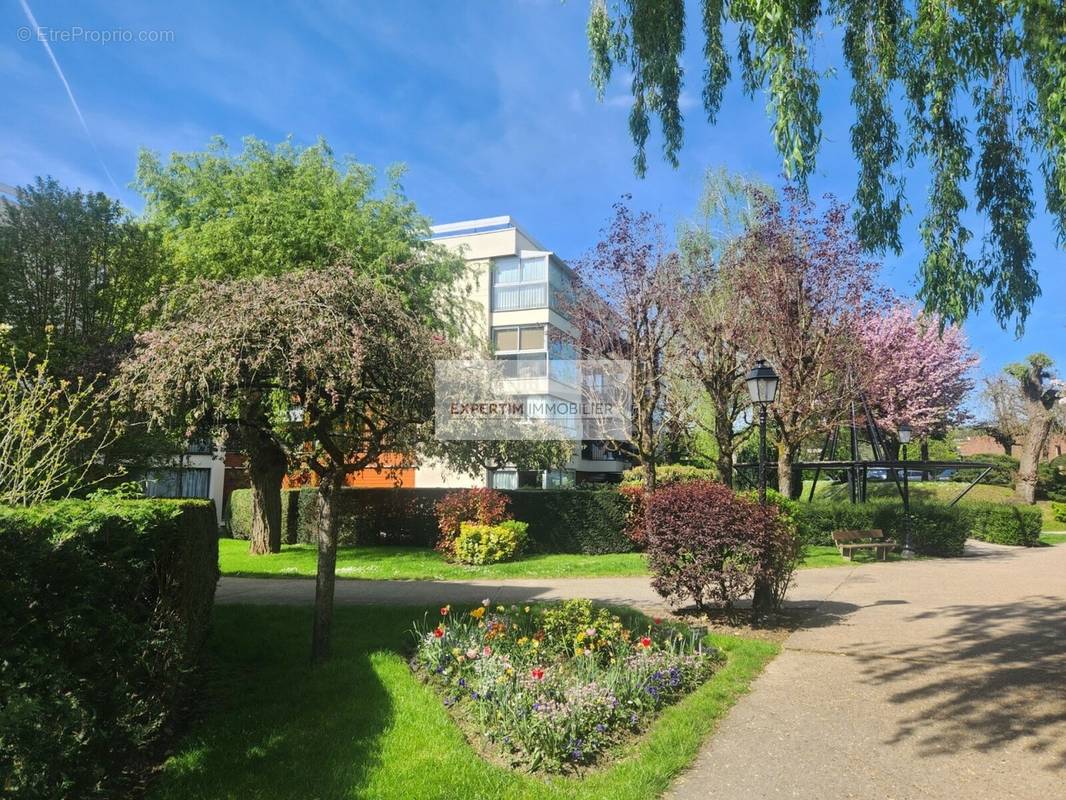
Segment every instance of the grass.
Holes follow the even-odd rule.
[[[516,561],[477,567],[449,563],[436,551],[426,548],[378,547],[342,547],[338,549],[337,576],[343,579],[383,580],[453,580],[541,578],[642,577],[650,575],[643,554],[635,553],[596,555],[559,554],[526,556]],[[280,554],[253,556],[249,554],[247,540],[219,539],[220,567],[223,575],[266,578],[313,577],[316,573],[317,552],[312,545],[284,545]],[[842,566],[876,560],[872,553],[857,553],[853,563],[842,557],[835,547],[805,546],[798,569]],[[899,560],[898,554],[890,553],[889,561]]]
[[[592,556],[575,554],[530,555],[515,561],[476,567],[449,563],[437,552],[428,548],[379,547],[338,547],[337,577],[351,579],[450,580],[627,576],[643,576],[648,574],[644,557],[641,553],[627,553]],[[247,540],[219,539],[220,565],[223,575],[262,577],[310,577],[316,574],[317,551],[313,545],[283,545],[282,553],[265,556],[249,555]]]
[[[311,618],[309,609],[283,607],[221,606],[216,608],[208,648],[208,684],[203,713],[166,763],[148,794],[149,800],[288,800],[292,798],[373,798],[377,800],[490,800],[645,800],[659,796],[694,758],[701,744],[779,648],[773,643],[712,634],[712,641],[727,653],[727,663],[706,685],[662,713],[645,736],[627,746],[616,764],[580,778],[541,778],[495,766],[479,758],[447,714],[436,694],[413,677],[405,661],[410,621],[423,615],[420,609],[338,607],[334,622],[333,660],[312,672],[307,663]]]
[[[1066,543],[1066,532],[1050,533],[1046,532],[1041,534],[1040,538],[1040,542],[1045,545],[1056,545]]]

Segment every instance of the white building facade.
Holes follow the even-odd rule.
[[[560,302],[572,285],[574,274],[566,263],[523,230],[509,215],[433,226],[432,241],[462,254],[468,266],[468,282],[479,326],[496,359],[508,362],[506,372],[529,381],[529,396],[546,396],[569,363],[577,357],[569,343],[576,332],[567,316],[564,302]],[[452,473],[436,464],[425,464],[416,469],[414,482],[416,487],[459,487],[488,486],[501,489],[541,488],[617,482],[630,462],[602,442],[584,441],[566,469],[527,471],[504,465],[475,477]]]

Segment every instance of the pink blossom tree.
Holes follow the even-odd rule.
[[[974,386],[971,372],[980,360],[970,348],[963,331],[956,325],[942,327],[939,316],[917,311],[908,303],[898,302],[882,312],[865,316],[858,320],[857,337],[862,347],[862,357],[859,362],[860,378],[875,422],[884,433],[893,452],[898,445],[896,433],[903,423],[909,424],[916,435],[924,440],[966,420],[963,401]]]

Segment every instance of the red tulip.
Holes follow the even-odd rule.
[[[435,638],[441,638],[444,636],[445,632],[444,628],[438,625],[433,632]]]
[[[544,670],[539,667],[534,667],[531,671],[532,677],[536,680],[542,680],[544,676]]]
[[[449,606],[445,606],[440,608],[440,614],[443,616],[447,616],[449,612],[450,608]]]
[[[651,637],[645,636],[640,639],[640,645],[645,648],[649,648],[652,644]]]

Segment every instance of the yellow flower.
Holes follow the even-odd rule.
[[[586,636],[587,635],[583,632],[579,632],[575,638],[575,642],[579,643],[583,642]]]
[[[501,613],[505,611],[505,607],[502,605],[498,605],[496,610]]]
[[[517,641],[518,645],[523,645],[527,644],[529,640],[527,636],[521,636]]]
[[[536,640],[533,640],[532,645],[534,649],[539,648],[540,644],[540,642]]]
[[[470,612],[470,615],[476,619],[481,619],[484,615],[485,611],[485,607],[478,607]]]
[[[452,655],[454,656],[458,656],[462,653],[460,649],[456,647],[451,650]]]
[[[574,653],[575,651],[575,656],[581,656],[584,652],[583,648],[579,647],[576,647]]]
[[[530,613],[530,606],[525,606],[524,609],[524,613]]]

